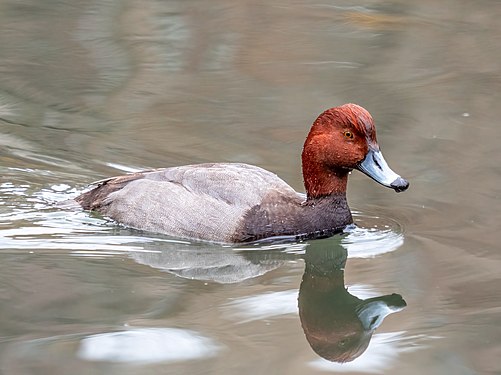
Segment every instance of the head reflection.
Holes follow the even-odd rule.
[[[367,348],[374,331],[388,314],[402,310],[407,305],[400,294],[392,294],[363,300],[349,293],[344,284],[344,272],[347,256],[346,249],[330,241],[319,241],[307,248],[305,258],[305,272],[301,283],[298,300],[300,319],[306,337],[313,350],[322,357],[330,361],[339,362],[347,362],[352,361],[361,355]]]

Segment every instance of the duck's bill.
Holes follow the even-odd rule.
[[[358,165],[358,169],[382,185],[393,189],[397,192],[405,191],[409,186],[409,182],[391,170],[380,151],[375,149],[370,149],[364,160]]]
[[[356,308],[356,312],[364,328],[371,331],[375,330],[383,321],[385,317],[392,313],[398,312],[404,309],[407,305],[407,304],[400,294],[393,294],[372,298],[362,301]]]

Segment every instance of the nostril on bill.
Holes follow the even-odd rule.
[[[376,157],[376,154],[373,154],[372,157],[373,161],[377,167],[381,170],[383,170],[381,166]]]

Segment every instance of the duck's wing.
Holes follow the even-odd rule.
[[[180,185],[190,193],[200,195],[212,197],[233,205],[238,205],[253,206],[261,202],[263,196],[271,190],[276,190],[281,191],[285,194],[297,194],[290,186],[275,174],[259,167],[246,164],[228,163],[197,164],[196,165],[175,167],[161,170],[154,171],[145,174],[145,179],[167,182]]]
[[[244,164],[221,163],[175,167],[128,175],[105,180],[94,189],[82,195],[76,199],[84,208],[97,210],[121,223],[135,228],[172,235],[177,237],[192,238],[221,242],[230,242],[240,221],[249,209],[261,203],[270,192],[282,194],[298,201],[302,199],[293,189],[276,175],[261,168]]]

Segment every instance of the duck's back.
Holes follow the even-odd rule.
[[[125,225],[140,229],[168,234],[172,236],[222,242],[232,242],[234,236],[246,214],[254,207],[259,206],[267,197],[279,195],[293,204],[301,204],[302,197],[280,178],[274,174],[261,168],[244,164],[221,163],[182,166],[139,173],[104,180],[96,188],[79,196],[76,200],[86,209],[96,210]]]

